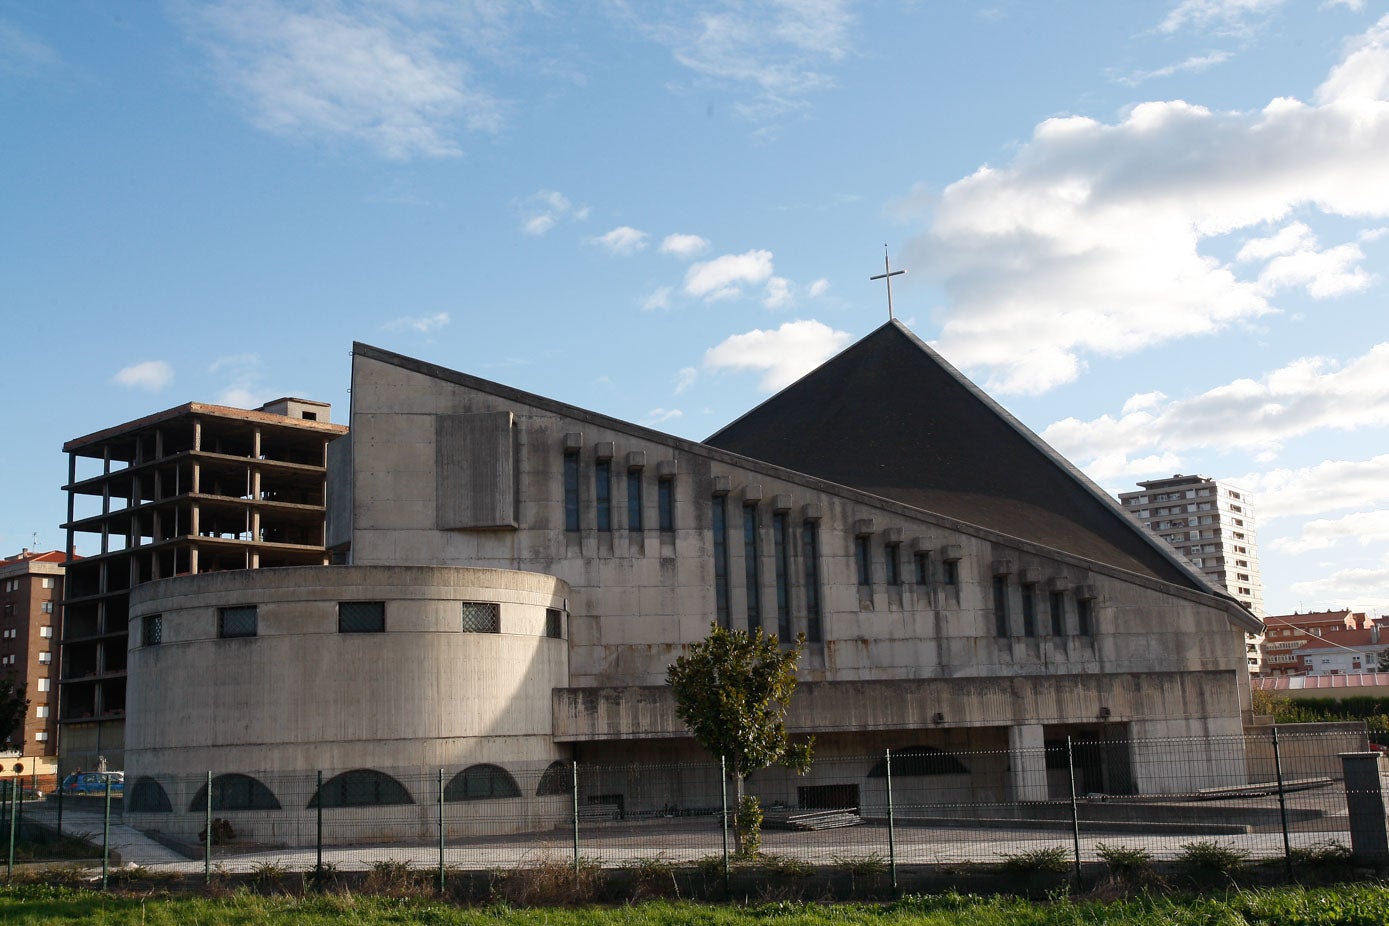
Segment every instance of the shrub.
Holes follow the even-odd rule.
[[[1069,872],[1073,864],[1072,857],[1064,846],[1034,849],[1013,854],[1001,853],[1001,866],[1005,872],[1017,875],[1048,874],[1057,874]]]
[[[1110,873],[1117,877],[1126,879],[1143,876],[1152,873],[1154,858],[1146,849],[1111,845],[1099,841],[1096,846],[1096,854],[1107,866]]]
[[[572,860],[546,856],[498,873],[492,887],[494,899],[516,906],[590,903],[597,899],[601,878],[601,867],[595,859],[580,858],[577,868]]]
[[[1245,868],[1250,857],[1247,851],[1212,840],[1199,840],[1181,844],[1181,850],[1176,859],[1177,866],[1186,874],[1196,879],[1230,878]]]
[[[736,853],[739,858],[749,859],[757,855],[761,845],[761,831],[764,815],[757,798],[752,795],[745,795],[738,806],[733,821],[737,849]]]

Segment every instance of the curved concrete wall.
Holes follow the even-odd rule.
[[[206,772],[333,772],[355,768],[431,768],[560,758],[552,738],[551,690],[568,685],[567,642],[546,637],[546,609],[565,609],[569,587],[551,576],[506,570],[439,567],[329,566],[241,571],[182,577],[143,585],[132,595],[127,738],[127,774],[189,775]],[[384,601],[385,633],[338,633],[338,603],[346,601]],[[218,608],[254,604],[259,611],[256,637],[219,639]],[[462,602],[499,604],[501,633],[462,632]],[[144,617],[159,614],[163,638],[156,646],[143,641]]]

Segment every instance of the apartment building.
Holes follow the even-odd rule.
[[[328,403],[284,397],[252,410],[192,402],[71,440],[63,447],[69,458],[67,528],[68,570],[62,612],[59,724],[63,768],[92,764],[102,755],[114,769],[123,766],[129,602],[130,590],[147,582],[172,576],[280,566],[324,565],[329,561],[324,544],[327,446],[348,429],[331,423]]]
[[[1378,654],[1389,647],[1389,634],[1385,634],[1381,619],[1368,617],[1365,613],[1342,610],[1269,616],[1265,618],[1266,631],[1260,647],[1265,674],[1271,676],[1304,675],[1348,675],[1374,673],[1378,666]]]
[[[24,686],[29,703],[23,724],[6,738],[0,747],[24,756],[52,756],[56,746],[57,696],[55,656],[56,647],[57,605],[62,596],[65,554],[60,551],[37,552],[25,549],[18,554],[0,560],[0,676],[10,675],[16,684]]]
[[[1257,617],[1264,616],[1262,581],[1258,557],[1253,506],[1245,493],[1236,487],[1206,476],[1177,474],[1172,477],[1138,483],[1141,490],[1119,494],[1120,504],[1149,530],[1162,538],[1213,583],[1224,588]],[[1251,674],[1262,671],[1261,635],[1250,634],[1245,644]]]

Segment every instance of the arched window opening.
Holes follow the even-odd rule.
[[[324,808],[413,804],[414,802],[406,788],[397,780],[389,775],[370,769],[355,769],[335,776],[325,783],[307,805],[311,809],[319,807],[321,800]]]
[[[215,777],[212,782],[212,811],[259,810],[281,810],[281,804],[267,786],[254,777],[242,774],[231,773]],[[208,796],[206,783],[198,791],[189,806],[189,813],[206,809]]]
[[[167,813],[172,811],[171,803],[165,790],[154,778],[143,776],[136,780],[126,797],[126,807],[130,812],[149,813]]]
[[[474,765],[455,775],[446,786],[444,792],[444,801],[449,802],[511,798],[521,797],[520,789],[510,774],[498,766],[489,764]]]

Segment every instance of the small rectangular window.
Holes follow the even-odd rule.
[[[36,708],[36,717],[41,719],[49,717],[49,707],[46,705],[38,705]]]
[[[48,733],[45,731],[39,731],[35,733],[35,738],[37,741],[44,742],[48,740]]]
[[[55,584],[53,577],[43,577],[41,581],[41,587],[44,589],[53,589]]]
[[[339,615],[338,628],[339,633],[385,633],[385,603],[380,601],[338,602]]]
[[[40,692],[49,692],[51,689],[51,680],[45,677],[37,679],[37,690]]]
[[[663,477],[658,482],[658,511],[659,531],[668,533],[674,531],[674,479],[669,477]]]
[[[1009,637],[1009,628],[1007,594],[1008,590],[1006,577],[1002,575],[993,577],[993,605],[995,620],[995,632],[998,637]]]
[[[918,586],[930,586],[930,555],[928,551],[919,551],[913,554],[915,577],[915,581]]]
[[[39,634],[41,638],[49,639],[53,638],[54,631],[52,626],[42,626]]]
[[[1025,583],[1022,587],[1022,610],[1024,635],[1028,637],[1037,637],[1035,590],[1035,585]]]
[[[943,581],[944,585],[949,586],[957,586],[959,582],[958,562],[954,560],[946,560],[942,561]]]
[[[643,517],[642,508],[643,504],[642,471],[634,469],[628,472],[627,485],[628,531],[639,532],[643,531]]]
[[[162,615],[145,615],[142,620],[142,642],[144,646],[154,646],[162,644]]]
[[[54,607],[54,603],[50,601],[43,602],[41,607],[42,613],[49,614],[53,613]]]
[[[256,605],[218,608],[218,637],[225,638],[254,637],[258,634],[258,617]]]
[[[854,543],[857,580],[858,586],[872,586],[872,567],[870,537],[866,536],[857,536]]]
[[[580,527],[579,478],[579,456],[577,452],[565,452],[563,463],[564,500],[565,510],[565,530],[570,531],[578,531]]]
[[[466,633],[500,633],[500,607],[499,603],[475,602],[463,602],[461,607],[462,611],[462,630]]]
[[[1092,636],[1093,628],[1093,602],[1089,599],[1078,599],[1076,603],[1077,607],[1077,631],[1080,636]]]
[[[1065,636],[1064,618],[1065,610],[1064,592],[1058,590],[1050,592],[1049,599],[1051,626],[1051,632],[1053,636]]]
[[[546,637],[554,639],[563,639],[563,611],[556,608],[546,608]]]
[[[39,664],[51,664],[52,660],[52,653],[47,651],[39,653],[38,658]]]
[[[595,463],[595,483],[596,527],[598,531],[603,532],[611,531],[611,462],[606,460],[602,460]]]
[[[886,585],[891,586],[901,585],[900,559],[901,549],[901,543],[891,543],[885,545]]]

